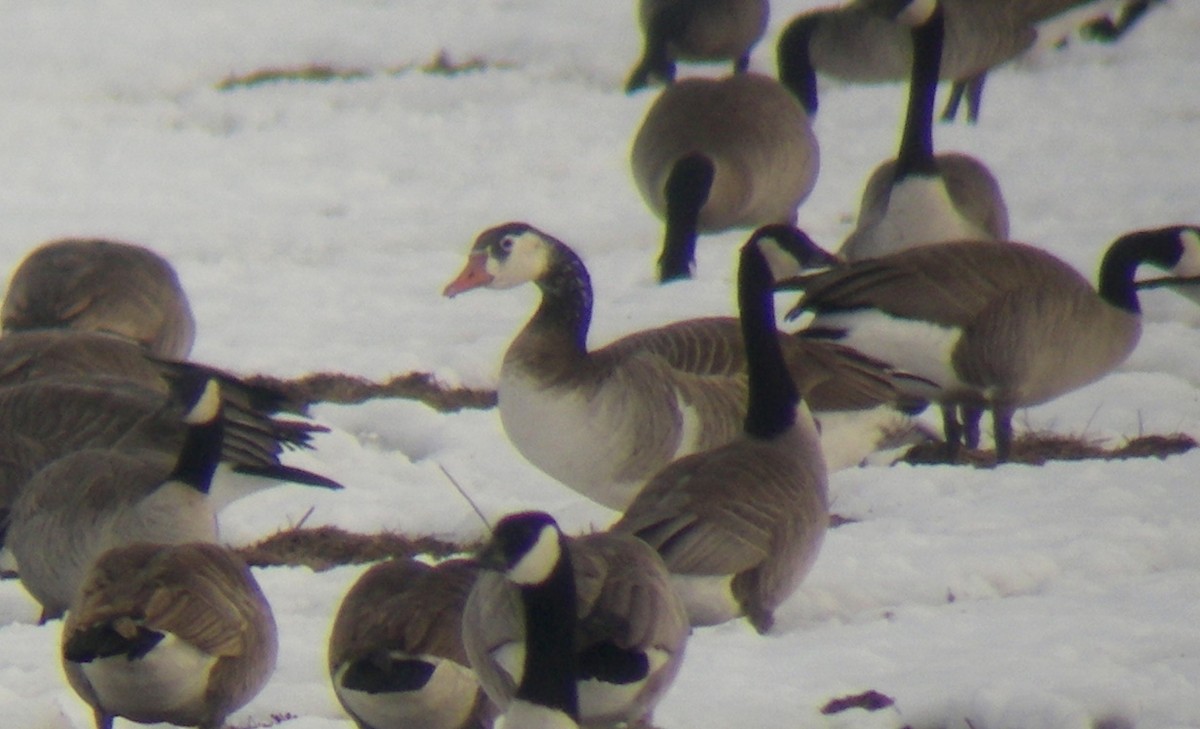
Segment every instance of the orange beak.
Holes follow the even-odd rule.
[[[486,270],[487,257],[486,253],[473,253],[468,256],[467,263],[459,275],[443,289],[443,295],[451,298],[461,293],[477,288],[485,286],[492,282],[494,277]]]

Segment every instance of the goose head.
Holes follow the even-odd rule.
[[[459,275],[443,289],[443,296],[451,297],[476,288],[508,289],[530,282],[539,282],[552,270],[556,247],[562,244],[527,223],[511,222],[488,229],[479,234],[468,255],[467,264]]]
[[[1176,266],[1180,270],[1172,275],[1140,280],[1136,284],[1137,289],[1169,288],[1200,304],[1200,275],[1190,269],[1194,268],[1193,263],[1197,251],[1200,251],[1200,226],[1182,225],[1167,229],[1174,230],[1178,235],[1183,251],[1180,261]]]
[[[507,516],[497,524],[492,539],[477,556],[481,567],[503,573],[508,580],[519,587],[535,587],[545,583],[565,557],[564,539],[555,520],[545,512],[524,512]]]
[[[1200,225],[1176,225],[1160,228],[1135,231],[1119,237],[1107,250],[1100,265],[1099,292],[1101,297],[1115,305],[1136,313],[1141,310],[1137,299],[1137,289],[1163,286],[1173,288],[1196,300],[1197,283],[1200,283]],[[1141,263],[1150,264],[1167,272],[1168,276],[1134,282],[1136,270]]]
[[[806,271],[837,266],[843,263],[842,259],[819,246],[806,232],[794,226],[786,224],[770,224],[757,229],[752,239],[766,260],[773,280],[779,282],[799,276]]]

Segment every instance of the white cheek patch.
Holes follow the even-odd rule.
[[[494,278],[488,287],[496,289],[506,289],[537,280],[546,272],[549,266],[549,247],[544,240],[533,232],[527,232],[517,236],[511,236],[513,245],[506,258],[501,260],[489,255],[486,264],[486,271]]]
[[[1188,228],[1181,231],[1179,236],[1182,252],[1179,260],[1171,270],[1172,275],[1183,277],[1189,277],[1200,276],[1200,231],[1194,228]]]
[[[897,16],[897,21],[900,23],[910,27],[915,27],[924,24],[932,15],[936,7],[936,0],[911,0]]]
[[[542,528],[535,543],[507,573],[509,581],[519,585],[537,585],[543,583],[550,575],[559,561],[561,554],[558,531],[551,525]]]
[[[197,402],[184,417],[184,422],[188,424],[200,424],[212,421],[217,415],[221,403],[219,385],[215,379],[210,379],[205,384],[204,390]]]

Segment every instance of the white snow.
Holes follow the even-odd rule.
[[[11,269],[34,244],[62,236],[105,236],[149,245],[179,269],[199,321],[195,359],[241,372],[288,376],[331,369],[376,378],[421,369],[451,384],[494,386],[502,352],[537,302],[533,287],[442,298],[478,231],[509,219],[527,220],[572,244],[588,262],[597,291],[592,343],[674,319],[733,312],[732,273],[740,232],[701,241],[696,280],[661,287],[652,282],[661,226],[642,204],[628,173],[628,144],[654,93],[625,96],[619,89],[640,47],[633,1],[533,0],[143,0],[7,4],[0,28],[0,259]],[[837,472],[831,479],[833,510],[858,521],[829,532],[816,566],[765,637],[742,622],[695,631],[679,679],[654,716],[662,728],[867,726],[862,709],[828,719],[818,713],[828,699],[873,688],[897,699],[893,723],[956,729],[1200,727],[1200,451],[1159,461],[1057,463],[1041,467],[870,467]],[[938,126],[937,147],[975,153],[993,169],[1007,195],[1014,239],[1040,244],[1092,276],[1106,244],[1126,230],[1200,220],[1200,2],[1167,0],[1116,46],[1074,42],[1005,67],[990,76],[979,126]],[[238,501],[220,515],[225,539],[244,545],[309,516],[306,523],[474,539],[484,528],[438,468],[444,465],[493,519],[510,510],[535,507],[553,512],[568,531],[605,527],[615,516],[533,470],[507,443],[494,410],[440,414],[410,400],[315,408],[314,416],[334,431],[289,462],[340,478],[348,488],[338,494],[285,486]],[[1115,441],[1145,433],[1200,432],[1200,308],[1166,290],[1146,294],[1143,342],[1118,372],[1087,388],[1018,415],[1015,425]],[[230,721],[242,727],[285,713],[292,729],[351,729],[328,684],[324,647],[337,603],[363,566],[316,573],[295,567],[256,570],[280,622],[279,670],[265,690]],[[869,170],[894,152],[905,97],[904,85],[857,87],[825,83],[816,128],[822,148],[821,177],[799,220],[816,239],[835,246],[848,232]],[[58,663],[59,623],[35,627],[37,610],[16,581],[0,585],[0,725],[44,729],[91,727],[91,713],[67,686]],[[223,91],[217,85],[230,75],[317,64],[366,73],[353,81],[274,83]],[[755,52],[754,67],[772,70],[774,36],[788,18],[818,1],[774,2],[771,35]],[[447,77],[419,70],[443,49],[455,63],[481,58],[489,68]]]

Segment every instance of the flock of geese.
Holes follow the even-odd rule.
[[[525,222],[506,223],[481,232],[445,295],[534,284],[541,303],[503,356],[498,387],[499,418],[512,445],[536,468],[621,515],[607,530],[566,537],[550,515],[535,510],[506,516],[474,557],[433,564],[391,560],[368,569],[345,596],[328,643],[328,674],[339,701],[361,729],[437,729],[643,726],[679,671],[691,630],[744,617],[761,633],[813,564],[828,526],[828,474],[883,449],[930,437],[911,417],[931,402],[942,409],[947,458],[979,443],[980,416],[990,409],[998,462],[1011,456],[1013,410],[1044,402],[1100,378],[1128,357],[1140,335],[1137,271],[1144,263],[1166,271],[1166,284],[1200,277],[1200,227],[1180,225],[1130,232],[1109,245],[1095,286],[1045,250],[1008,240],[1008,213],[996,177],[976,158],[933,150],[934,99],[939,79],[951,79],[977,119],[984,74],[1034,43],[1037,24],[1070,11],[1112,9],[1113,0],[864,0],[796,17],[779,37],[779,79],[748,72],[749,54],[767,28],[767,0],[640,0],[646,50],[629,77],[627,91],[666,82],[632,142],[632,174],[649,207],[665,222],[658,277],[664,282],[692,275],[697,235],[730,229],[754,229],[738,256],[736,317],[703,317],[630,334],[596,350],[587,345],[594,295],[583,259],[563,241]],[[188,359],[196,330],[188,302],[171,265],[146,248],[110,241],[69,239],[37,247],[14,271],[0,313],[0,516],[6,557],[47,620],[64,618],[61,657],[70,684],[94,710],[97,729],[111,729],[116,718],[214,729],[261,690],[274,668],[278,638],[270,607],[246,564],[220,543],[216,515],[232,499],[280,481],[340,489],[329,477],[281,464],[284,449],[306,447],[322,426],[284,415],[283,395]],[[816,73],[864,82],[900,78],[907,70],[910,90],[897,156],[880,164],[866,182],[856,227],[835,254],[825,251],[794,224],[819,172]],[[674,78],[678,61],[731,61],[735,73],[723,78]],[[802,292],[786,319],[804,318],[800,329],[780,331],[774,300],[781,289]]]

